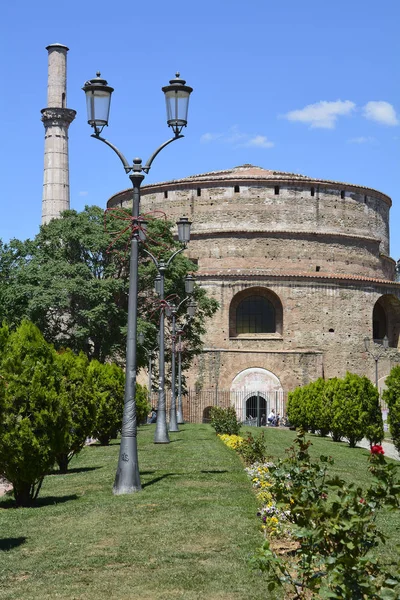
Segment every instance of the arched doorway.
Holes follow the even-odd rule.
[[[212,406],[206,406],[203,411],[202,422],[205,423],[211,423],[211,412]]]
[[[276,414],[284,415],[284,393],[279,378],[273,373],[264,368],[256,367],[252,367],[244,370],[237,374],[232,382],[230,390],[230,402],[235,408],[239,420],[248,424],[261,426],[272,408],[274,408]]]
[[[255,421],[254,425],[255,424],[258,426],[266,425],[266,421],[268,414],[268,406],[267,401],[263,395],[259,391],[257,394],[253,394],[248,398],[246,399],[245,404],[246,421],[248,422]]]

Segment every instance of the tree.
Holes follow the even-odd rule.
[[[61,449],[56,458],[61,473],[66,473],[71,458],[80,452],[84,446],[87,437],[92,433],[96,419],[96,408],[95,397],[89,384],[88,373],[89,360],[82,351],[77,356],[69,349],[58,352],[57,361],[61,376],[61,388],[60,395],[68,415],[68,425],[65,431]]]
[[[96,405],[96,420],[92,432],[94,437],[98,439],[101,445],[108,445],[112,439],[116,437],[122,425],[122,420],[124,397],[124,374],[121,368],[115,364],[104,364],[92,359],[88,369],[88,377]]]
[[[371,443],[375,443],[383,440],[383,424],[382,415],[379,406],[379,396],[378,392],[368,378],[349,373],[347,373],[345,378],[340,380],[336,388],[332,406],[333,416],[332,421],[332,425],[336,432],[340,432],[340,436],[348,439],[350,447],[355,447],[356,443],[362,440],[363,437],[367,436]]]
[[[2,349],[0,361],[0,473],[12,483],[14,496],[18,506],[28,506],[36,499],[45,475],[52,467],[61,448],[65,430],[68,423],[68,414],[60,395],[60,375],[54,348],[46,342],[37,327],[24,320],[15,332],[9,333],[5,326],[0,331],[0,342]]]
[[[385,382],[387,388],[383,393],[383,398],[387,403],[389,409],[388,422],[389,420],[390,431],[394,444],[398,452],[400,452],[400,366],[394,366]]]
[[[329,433],[331,416],[328,405],[326,403],[324,393],[326,382],[323,378],[319,378],[307,386],[306,387],[307,420],[311,431],[319,431],[321,436],[325,436]]]
[[[287,414],[290,424],[296,427],[301,427],[305,430],[308,430],[308,426],[307,411],[305,393],[305,387],[299,387],[288,393]]]
[[[125,356],[129,262],[130,212],[123,209],[118,214],[124,220],[114,219],[112,210],[105,215],[102,209],[92,206],[79,213],[73,210],[65,211],[60,218],[42,226],[39,233],[34,239],[23,242],[12,240],[9,245],[0,244],[0,318],[12,326],[18,325],[24,317],[38,325],[46,340],[58,348],[70,347],[76,353],[82,350],[90,359],[119,361]],[[156,272],[153,264],[141,248],[139,271],[139,329],[145,333],[148,348],[156,346],[158,300],[153,291]],[[206,292],[197,286],[194,296],[198,304],[197,314],[185,332],[188,343],[182,356],[184,369],[188,366],[194,355],[200,351],[205,319],[213,314],[218,308],[217,302],[207,297]],[[159,258],[168,256],[179,247],[171,231],[172,224],[165,220],[149,219],[146,246]],[[175,258],[166,274],[166,296],[174,294],[184,298],[184,276],[197,267],[182,254]],[[146,365],[145,352],[139,346],[138,367]],[[124,233],[117,233],[121,227]]]
[[[342,433],[339,427],[340,423],[336,424],[334,417],[334,402],[336,395],[342,381],[338,378],[332,378],[327,380],[324,388],[324,407],[323,411],[322,418],[326,423],[329,423],[329,430],[332,436],[333,441],[337,442],[341,441],[342,437]]]

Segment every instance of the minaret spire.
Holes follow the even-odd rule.
[[[61,212],[70,208],[69,171],[68,144],[68,129],[76,114],[75,110],[66,108],[66,82],[67,78],[66,65],[68,48],[61,44],[55,43],[46,47],[48,54],[48,81],[47,108],[42,109],[42,119],[45,129],[44,174],[42,204],[42,224],[48,223],[51,219],[59,217]]]

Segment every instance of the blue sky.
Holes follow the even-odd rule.
[[[90,137],[82,85],[99,70],[115,89],[106,137],[120,148],[129,160],[137,155],[146,160],[153,150],[168,137],[162,88],[178,69],[193,89],[185,138],[168,147],[158,156],[145,184],[248,163],[268,168],[368,186],[392,196],[391,225],[391,256],[400,259],[400,198],[398,181],[400,134],[400,38],[398,31],[400,4],[397,0],[351,0],[319,1],[215,0],[138,3],[124,0],[113,3],[71,0],[65,3],[19,0],[3,5],[0,27],[1,119],[1,180],[2,207],[0,233],[2,239],[33,237],[38,231],[41,215],[44,133],[39,111],[46,106],[47,66],[46,45],[57,42],[69,46],[67,106],[79,112],[70,129],[70,167],[71,207],[80,210],[87,204],[105,205],[108,197],[130,184],[115,153]]]

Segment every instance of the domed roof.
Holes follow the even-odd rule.
[[[273,180],[290,179],[295,179],[313,181],[317,181],[309,177],[299,174],[293,173],[289,173],[267,169],[249,164],[244,164],[230,169],[208,172],[170,181],[167,183],[175,183],[211,181],[226,180],[226,179],[239,180],[247,179],[256,180],[275,179]]]
[[[325,187],[333,186],[357,191],[365,194],[371,192],[385,202],[390,207],[392,203],[390,197],[380,191],[364,186],[355,184],[309,177],[301,174],[267,169],[250,164],[243,164],[230,169],[213,171],[194,175],[183,178],[147,184],[142,186],[142,193],[143,195],[173,188],[182,189],[189,187],[198,187],[202,185],[219,186],[220,181],[223,188],[223,182],[232,182],[246,186],[247,182],[249,186],[254,183],[270,182],[270,185],[276,182],[276,184],[301,184],[305,185],[310,184],[321,185]],[[120,202],[120,197],[131,193],[131,187],[113,195],[108,201],[108,207]]]

